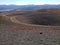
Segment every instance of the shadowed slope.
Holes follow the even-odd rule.
[[[60,12],[59,14],[60,10],[60,9],[42,9],[40,10],[35,11],[28,13],[30,14],[21,15],[16,17],[17,19],[18,20],[22,22],[23,23],[33,24],[38,25],[46,25],[59,26],[60,24]]]

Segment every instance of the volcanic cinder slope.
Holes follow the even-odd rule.
[[[18,11],[10,12],[0,13],[0,45],[60,45],[60,9],[40,9],[42,10],[32,11],[32,12]]]

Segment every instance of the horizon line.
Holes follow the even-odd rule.
[[[60,5],[60,4],[20,4],[23,5]],[[21,5],[19,4],[0,4],[1,5]]]

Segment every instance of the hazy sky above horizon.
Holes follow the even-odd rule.
[[[23,5],[27,5],[32,4],[36,5],[49,4],[60,4],[60,0],[0,0],[0,5],[1,5],[5,4],[3,5],[8,4],[6,5],[10,4]]]

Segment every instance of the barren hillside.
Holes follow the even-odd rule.
[[[60,45],[60,9],[42,9],[40,10],[29,12],[22,11],[24,12],[21,11],[17,11],[11,12],[0,13],[0,45]]]

